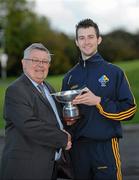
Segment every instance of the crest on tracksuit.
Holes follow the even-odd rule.
[[[109,78],[105,75],[103,75],[99,78],[98,82],[99,81],[101,85],[101,87],[106,87],[107,83],[109,82]]]

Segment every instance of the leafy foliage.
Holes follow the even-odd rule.
[[[103,40],[100,51],[104,56],[104,57],[112,62],[114,61],[118,61],[131,59],[137,59],[139,56],[137,44],[139,44],[139,42],[135,41],[138,35],[134,35],[122,30],[116,30],[112,32],[104,36],[103,35]]]
[[[75,47],[74,38],[65,34],[57,31],[51,28],[50,20],[46,17],[37,15],[33,10],[35,6],[35,3],[24,0],[0,0],[0,51],[4,50],[3,51],[7,53],[9,58],[8,63],[7,71],[9,76],[16,76],[22,73],[21,60],[23,55],[23,51],[26,47],[32,43],[36,42],[40,42],[44,44],[50,51],[54,55],[52,58],[52,64],[50,70],[50,74],[63,74],[74,65],[77,63],[78,57],[78,49]],[[117,61],[125,61],[129,59],[138,59],[139,55],[139,32],[136,34],[131,34],[123,30],[116,30],[108,34],[103,35],[103,39],[102,43],[99,48],[99,50],[103,57],[112,62]]]

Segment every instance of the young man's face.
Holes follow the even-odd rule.
[[[77,38],[79,39],[76,39],[76,44],[79,48],[81,52],[81,54],[83,54],[85,56],[91,56],[97,52],[98,45],[100,44],[102,39],[100,38],[102,37],[97,37],[95,29],[93,27],[89,27],[87,28],[79,28],[78,31],[78,36]]]

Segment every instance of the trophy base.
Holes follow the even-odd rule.
[[[65,115],[64,120],[68,126],[68,124],[74,124],[80,117],[81,116],[71,117],[66,117]]]

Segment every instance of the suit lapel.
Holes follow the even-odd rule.
[[[52,109],[52,108],[48,100],[44,98],[37,88],[35,87],[27,76],[23,74],[21,77],[26,85],[27,85],[32,92],[33,93],[38,95],[41,101],[42,101],[48,106]]]
[[[43,101],[45,105],[46,103],[47,107],[48,105],[49,107],[54,113],[53,109],[50,104],[48,100],[44,98],[40,92],[38,90],[32,83],[28,77],[24,74],[21,76],[21,78],[23,81],[29,88],[32,92],[33,93],[38,95],[41,101]],[[59,117],[62,117],[62,112],[61,114],[62,110],[62,108],[61,103],[60,105],[54,97],[54,99],[55,103],[58,111]],[[44,83],[48,89],[50,93],[54,93],[55,91],[53,87],[47,82],[44,82]],[[60,108],[61,110],[59,110]]]

